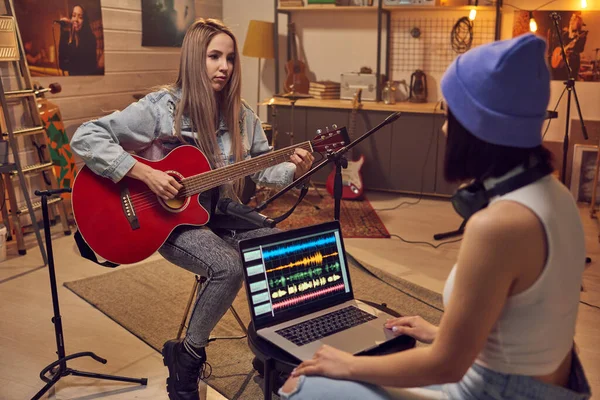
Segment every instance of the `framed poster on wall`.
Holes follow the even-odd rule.
[[[187,28],[191,25],[195,18],[195,5],[194,0],[142,0],[142,46],[150,46],[181,47]]]
[[[104,75],[104,43],[103,26],[100,0],[20,0],[14,2],[15,12],[29,67],[32,76],[51,76]]]
[[[591,203],[596,163],[598,152],[598,146],[592,145],[584,145],[578,144],[574,146],[570,188],[572,195],[577,202],[582,202]],[[600,200],[600,185],[598,185],[596,192],[596,205]]]
[[[554,20],[558,23],[560,35],[567,54],[567,59],[573,72],[573,79],[581,81],[600,81],[600,11],[533,11],[532,15],[537,25],[537,34],[546,39],[548,46],[547,58],[553,80],[568,80],[568,72],[560,44],[559,37]],[[513,27],[513,37],[530,32],[530,11],[515,11]]]

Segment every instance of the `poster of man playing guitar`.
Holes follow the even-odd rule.
[[[533,11],[530,16],[530,11],[515,11],[515,15],[513,27],[513,37],[529,32],[530,28],[529,22],[531,15],[535,20],[538,28],[536,33],[546,39],[548,44],[548,63],[550,67],[553,80],[568,80],[568,72],[561,48],[560,43],[554,23],[553,15],[557,15],[562,39],[569,64],[572,70],[573,78],[578,81],[600,81],[600,35],[593,28],[600,25],[600,11]]]

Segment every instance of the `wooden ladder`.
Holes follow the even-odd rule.
[[[26,146],[26,137],[40,143],[47,143],[46,131],[38,110],[36,98],[37,93],[32,83],[21,38],[16,19],[12,0],[4,0],[6,14],[0,17],[0,103],[4,125],[2,129],[2,140],[6,147],[5,157],[0,157],[0,173],[8,195],[10,210],[4,204],[2,208],[2,216],[8,232],[7,240],[11,240],[13,230],[17,240],[18,253],[22,255],[26,254],[22,218],[29,216],[45,266],[48,262],[47,257],[35,211],[41,208],[41,201],[32,201],[29,194],[35,190],[32,179],[29,185],[25,177],[30,175],[45,178],[38,181],[47,188],[58,189],[58,183],[53,171],[53,166],[47,146],[43,146],[44,150],[38,154],[38,149]],[[48,203],[58,209],[63,230],[66,235],[71,234],[65,205],[61,196],[48,198]],[[26,204],[18,204],[16,188],[20,189],[20,195]],[[18,185],[13,184],[16,177]],[[35,161],[30,159],[38,157]]]

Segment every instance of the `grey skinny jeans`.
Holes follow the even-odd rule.
[[[241,287],[243,280],[243,273],[241,261],[238,250],[238,242],[244,239],[262,236],[280,231],[272,228],[264,228],[249,230],[238,230],[234,231],[217,229],[213,231],[207,227],[180,226],[173,231],[165,243],[159,248],[159,253],[170,262],[198,275],[208,278],[199,291],[192,313],[185,339],[188,345],[198,348],[207,346],[210,333],[231,305]]]

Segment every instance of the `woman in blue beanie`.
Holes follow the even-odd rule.
[[[459,190],[453,199],[458,211],[470,210],[458,259],[447,280],[443,295],[445,311],[438,328],[417,317],[405,317],[389,320],[385,327],[398,334],[405,334],[432,345],[385,356],[355,356],[324,345],[311,360],[302,362],[279,392],[283,399],[345,399],[349,400],[418,399],[552,399],[577,400],[591,397],[590,390],[573,342],[585,256],[584,235],[577,207],[569,191],[551,173],[551,156],[542,146],[541,130],[550,94],[549,70],[545,60],[546,42],[528,33],[522,36],[477,47],[460,56],[450,65],[441,82],[442,92],[447,104],[445,174],[448,181],[479,181],[479,193],[487,192],[489,203],[469,204],[469,189]]]

